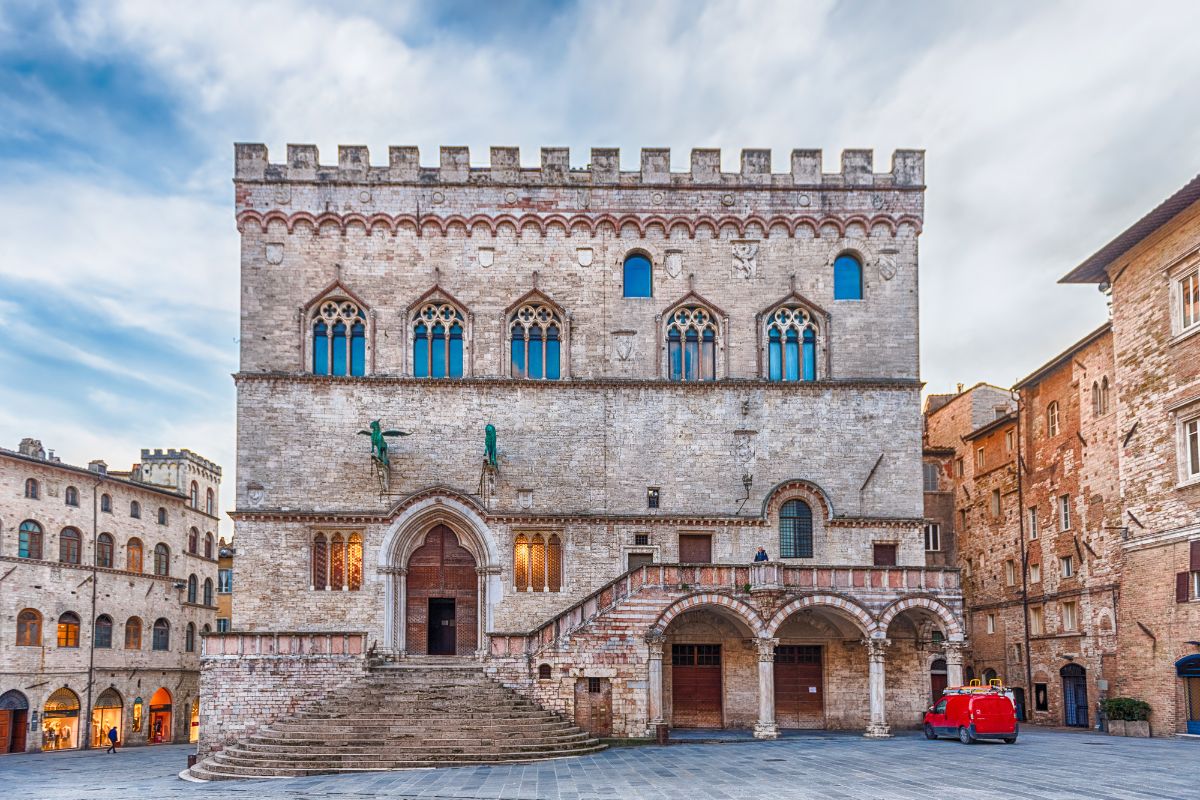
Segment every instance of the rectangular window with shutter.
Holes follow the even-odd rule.
[[[937,463],[923,463],[923,480],[925,492],[937,492],[939,489],[939,467]]]

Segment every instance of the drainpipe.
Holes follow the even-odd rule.
[[[1023,480],[1024,468],[1022,444],[1022,407],[1020,390],[1014,390],[1017,407],[1016,435],[1017,443],[1017,461],[1016,468],[1017,474],[1018,514],[1019,523],[1018,530],[1022,570],[1021,590],[1023,615],[1026,689],[1024,704],[1026,720],[1030,718],[1029,704],[1034,693],[1032,678],[1032,655],[1030,649],[1030,611],[1028,595],[1028,556],[1026,548],[1025,521],[1026,510],[1023,498]]]
[[[103,476],[97,476],[93,486],[93,530],[92,534],[93,552],[91,560],[91,608],[89,646],[89,658],[87,678],[87,693],[86,717],[84,728],[87,732],[84,738],[83,749],[91,749],[91,735],[93,708],[93,694],[95,647],[95,630],[97,595],[97,575],[98,519],[98,488],[103,482]]]

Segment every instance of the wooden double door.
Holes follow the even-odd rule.
[[[672,726],[686,728],[719,728],[723,726],[722,681],[722,656],[720,644],[673,644],[671,658]]]
[[[406,648],[409,653],[439,655],[471,655],[477,647],[478,595],[478,578],[475,559],[459,542],[453,531],[445,525],[438,525],[427,533],[423,543],[412,553],[407,566],[406,605]]]
[[[818,728],[824,726],[823,681],[823,650],[822,646],[802,645],[780,645],[775,648],[774,669],[775,711],[777,725],[782,728]]]

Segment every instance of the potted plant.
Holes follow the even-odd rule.
[[[1108,727],[1110,735],[1118,735],[1147,738],[1150,736],[1149,718],[1151,711],[1149,704],[1139,699],[1117,697],[1106,699],[1102,704],[1104,712],[1108,720]]]

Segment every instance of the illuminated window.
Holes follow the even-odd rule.
[[[538,592],[557,592],[561,590],[562,578],[562,546],[558,534],[524,533],[517,535],[514,544],[514,586],[517,591]]]

